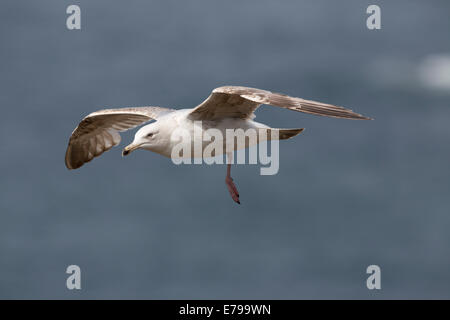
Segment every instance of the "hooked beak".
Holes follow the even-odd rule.
[[[131,144],[127,146],[123,149],[122,154],[122,156],[126,156],[132,152],[133,151],[139,148],[140,146],[141,145],[137,145]]]

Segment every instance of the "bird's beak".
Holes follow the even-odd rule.
[[[136,145],[132,143],[132,144],[129,145],[124,148],[122,152],[122,156],[126,156],[132,152],[133,151],[139,148],[140,146],[141,145]]]

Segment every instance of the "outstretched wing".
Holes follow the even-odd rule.
[[[73,131],[68,144],[65,157],[65,164],[68,169],[76,169],[80,167],[85,163],[100,155],[114,146],[119,144],[121,140],[119,132],[128,130],[156,118],[162,114],[174,110],[157,107],[136,107],[134,108],[129,108],[107,109],[94,112],[85,117]]]
[[[215,120],[225,118],[238,118],[247,119],[253,117],[253,113],[261,104],[265,104],[288,109],[301,112],[317,115],[339,118],[366,120],[371,119],[345,108],[319,102],[292,97],[285,95],[264,90],[252,88],[235,86],[225,86],[214,89],[210,96],[192,111],[190,117],[197,120]]]

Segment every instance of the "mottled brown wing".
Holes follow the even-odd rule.
[[[65,157],[65,164],[68,169],[76,169],[80,167],[85,163],[100,155],[114,146],[119,144],[121,140],[119,132],[128,130],[156,118],[163,113],[173,111],[170,109],[155,107],[137,107],[133,108],[129,108],[107,109],[94,112],[85,117],[73,131],[68,144]]]
[[[191,119],[206,120],[214,120],[224,118],[241,118],[245,119],[254,117],[253,113],[261,104],[265,104],[288,109],[301,112],[317,115],[340,118],[366,120],[370,120],[370,118],[363,116],[348,109],[341,107],[314,101],[289,96],[264,90],[252,88],[235,86],[225,86],[214,89],[211,95],[202,103],[194,109],[190,115]]]

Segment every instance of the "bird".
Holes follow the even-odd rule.
[[[138,149],[142,149],[152,151],[166,157],[172,157],[175,142],[170,138],[174,131],[181,128],[192,132],[196,122],[201,121],[205,126],[202,131],[212,128],[218,129],[222,132],[227,129],[236,129],[275,130],[278,134],[277,140],[283,140],[291,138],[302,132],[304,128],[284,129],[272,128],[264,124],[254,121],[254,112],[262,105],[268,105],[309,114],[338,118],[358,120],[373,120],[347,108],[295,97],[260,89],[238,86],[223,86],[214,89],[207,99],[194,108],[182,109],[176,109],[151,106],[104,109],[91,113],[82,119],[70,136],[65,156],[65,164],[68,169],[77,169],[120,143],[121,139],[120,132],[135,128],[150,121],[136,132],[133,142],[125,147],[122,152],[123,157]],[[234,202],[240,204],[240,196],[231,174],[231,161],[228,161],[225,182],[229,193]],[[233,157],[232,153],[238,149],[230,150],[225,149],[217,151],[214,155],[226,154],[228,160]],[[247,141],[244,147],[250,147]],[[206,145],[202,143],[203,150]]]

